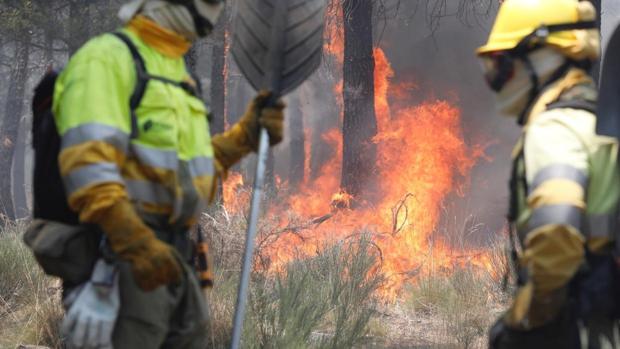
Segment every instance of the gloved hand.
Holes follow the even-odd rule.
[[[249,146],[255,150],[258,148],[258,143],[260,127],[264,127],[267,130],[270,137],[270,146],[278,145],[283,139],[284,115],[285,104],[279,99],[274,106],[266,106],[272,96],[271,92],[265,91],[261,91],[248,106],[246,112],[242,117],[238,124],[246,134]]]
[[[270,137],[270,143],[272,146],[281,142],[283,137],[284,103],[278,101],[274,107],[265,107],[271,96],[271,92],[261,91],[248,106],[247,110],[238,123],[234,124],[230,129],[225,132],[212,137],[212,142],[216,163],[216,168],[220,177],[225,178],[227,170],[233,166],[242,158],[253,150],[257,151],[260,131],[261,126],[266,129]]]
[[[141,289],[145,291],[151,291],[163,285],[178,282],[180,278],[181,271],[171,246],[159,240],[154,236],[148,236],[144,238],[127,244],[125,249],[119,251],[120,258],[127,261],[131,264],[134,277],[136,282]],[[149,230],[148,233],[153,234]]]
[[[136,284],[144,291],[151,291],[160,286],[180,281],[182,272],[176,254],[171,246],[159,240],[151,230],[141,220],[127,200],[123,200],[111,207],[104,213],[105,219],[101,219],[99,223],[107,237],[111,248],[121,259],[130,263]]]
[[[64,301],[68,311],[62,323],[61,332],[67,343],[68,348],[73,349],[89,348],[112,349],[112,334],[120,306],[119,281],[118,270],[114,265],[108,264],[101,258],[96,264],[90,280],[70,293]]]

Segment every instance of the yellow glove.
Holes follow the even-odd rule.
[[[179,282],[182,272],[173,247],[159,240],[151,230],[144,224],[128,201],[124,199],[111,206],[105,211],[99,214],[98,223],[106,235],[113,251],[123,260],[130,263],[136,284],[144,291],[151,291],[162,285]]]
[[[248,106],[246,112],[238,123],[245,133],[246,133],[248,144],[253,150],[257,150],[260,127],[264,127],[268,132],[270,139],[270,146],[278,145],[283,139],[284,115],[285,104],[280,100],[276,102],[275,106],[265,107],[271,97],[271,93],[267,91],[261,91]]]
[[[212,140],[216,159],[224,172],[231,167],[243,157],[253,150],[257,151],[260,126],[264,127],[268,132],[272,146],[281,142],[283,138],[284,120],[284,110],[285,106],[282,101],[278,101],[274,107],[265,107],[271,96],[271,93],[267,91],[261,91],[248,106],[246,111],[238,123],[225,132],[214,136]]]

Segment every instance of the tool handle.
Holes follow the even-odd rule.
[[[260,130],[255,178],[251,203],[250,216],[248,224],[241,276],[239,284],[233,327],[233,331],[231,349],[238,349],[240,345],[247,300],[253,257],[255,241],[257,230],[258,220],[260,213],[260,206],[265,178],[266,164],[268,156],[269,142],[269,134],[263,127]]]

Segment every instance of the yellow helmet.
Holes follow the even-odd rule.
[[[568,57],[575,60],[592,59],[598,58],[600,45],[599,33],[595,28],[596,11],[591,3],[587,1],[580,2],[576,0],[506,0],[501,6],[487,44],[477,50],[477,55],[483,55],[499,51],[508,51],[517,49],[524,45],[547,45],[555,48]]]

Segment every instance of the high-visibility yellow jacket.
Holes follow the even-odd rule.
[[[574,108],[560,108],[546,109],[561,98],[563,102],[570,99],[574,87],[591,81],[584,71],[573,69],[561,80],[550,87],[538,100],[531,113],[521,139],[515,151],[518,189],[517,193],[518,211],[516,223],[522,233],[528,234],[545,225],[553,224],[571,227],[590,241],[594,241],[591,246],[594,250],[614,237],[616,225],[610,225],[616,218],[620,195],[620,174],[618,166],[618,144],[614,139],[597,135],[595,130],[596,116],[587,110]]]
[[[588,85],[593,86],[592,81],[583,70],[572,69],[561,79],[546,89],[532,109],[520,141],[515,150],[512,189],[513,219],[523,243],[524,249],[519,261],[520,267],[527,270],[527,284],[520,288],[513,306],[507,317],[509,325],[522,326],[526,323],[532,327],[540,326],[554,316],[557,310],[550,299],[562,299],[558,292],[565,288],[584,262],[586,248],[595,253],[611,253],[614,247],[613,241],[618,231],[617,217],[620,198],[620,172],[618,166],[618,144],[614,139],[596,135],[596,115],[582,108],[570,107],[571,103],[582,92],[588,93]],[[592,93],[596,93],[595,88],[589,88]]]
[[[53,108],[62,142],[59,162],[70,206],[79,213],[82,222],[96,222],[98,213],[120,200],[129,199],[136,211],[145,222],[188,226],[194,223],[198,215],[215,193],[216,180],[232,165],[251,150],[240,130],[234,129],[211,140],[205,104],[180,87],[155,80],[149,80],[143,99],[136,111],[138,127],[137,137],[132,139],[129,101],[136,83],[135,63],[127,46],[113,34],[105,34],[91,40],[72,57],[56,83]],[[148,73],[179,82],[192,82],[182,57],[190,45],[184,39],[143,17],[138,17],[121,30],[132,40],[145,62]]]

